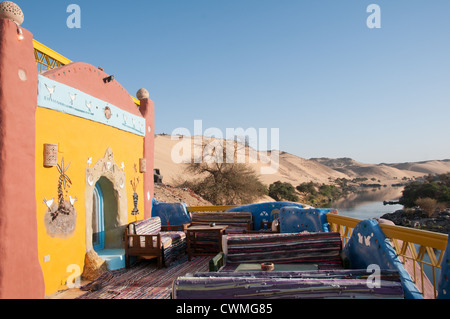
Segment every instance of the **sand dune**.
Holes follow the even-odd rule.
[[[435,160],[433,161],[417,162],[407,163],[389,164],[385,164],[398,169],[419,172],[425,174],[443,174],[448,172],[450,167],[450,160],[443,160],[439,161]]]
[[[240,144],[235,144],[240,151],[245,150],[245,162],[259,174],[262,182],[268,185],[276,181],[288,182],[295,186],[301,183],[310,181],[329,184],[331,179],[342,178],[352,179],[358,177],[366,177],[370,181],[373,177],[379,183],[388,185],[400,182],[404,177],[409,178],[423,176],[429,174],[439,174],[450,172],[450,160],[434,161],[411,163],[385,164],[367,164],[357,162],[349,158],[335,159],[324,158],[306,159],[289,153],[276,151],[268,152],[257,152]],[[155,168],[159,168],[165,184],[175,185],[179,180],[196,178],[193,174],[186,172],[187,164],[182,161],[189,161],[194,153],[194,138],[188,137],[165,135],[156,135],[155,142]],[[275,172],[266,175],[263,169],[277,168]],[[222,140],[208,139],[208,143]]]

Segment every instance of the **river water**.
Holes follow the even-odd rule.
[[[391,213],[404,207],[401,205],[383,205],[383,201],[396,201],[401,197],[403,189],[402,187],[388,187],[374,190],[367,190],[361,193],[353,194],[345,199],[341,199],[332,204],[332,207],[338,210],[339,215],[365,220],[363,219],[379,218],[386,213]],[[432,267],[424,264],[424,271],[428,278],[432,278]],[[440,269],[436,269],[436,278],[439,278],[440,274]],[[423,259],[428,262],[430,261],[428,255]],[[419,249],[419,245],[415,245],[417,250]],[[437,254],[437,258],[439,258],[438,253]]]
[[[386,187],[378,189],[368,189],[358,193],[352,194],[346,198],[338,200],[332,204],[332,208],[337,208],[339,215],[361,219],[365,219],[378,218],[387,213],[391,213],[404,207],[401,205],[384,205],[382,201],[396,201],[401,197],[403,189],[402,187]]]

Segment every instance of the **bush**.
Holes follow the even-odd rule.
[[[302,192],[300,193],[305,193],[313,195],[316,195],[317,193],[316,187],[315,186],[313,182],[312,181],[307,183],[306,182],[301,184],[296,187],[297,191]]]
[[[416,205],[425,213],[430,217],[435,213],[437,209],[442,209],[443,206],[442,203],[437,203],[439,202],[435,199],[431,198],[420,198],[415,201]]]
[[[277,181],[269,186],[269,190],[268,195],[277,201],[281,201],[284,200],[297,202],[299,199],[295,192],[295,188],[289,183],[284,183],[280,181]]]
[[[331,200],[334,198],[339,198],[341,194],[341,190],[337,187],[334,185],[326,185],[324,184],[320,186],[319,189],[320,194],[321,194]]]
[[[439,181],[427,181],[422,183],[418,182],[413,182],[405,186],[401,197],[399,202],[406,207],[413,207],[416,205],[416,201],[420,198],[430,198],[435,200],[440,203],[446,203],[450,201],[450,187],[443,183]]]
[[[193,181],[187,181],[181,186],[187,187],[210,202],[214,205],[229,205],[250,204],[267,193],[267,189],[265,185],[260,182],[254,171],[247,167],[239,165],[240,166],[229,166],[221,170],[221,172],[215,175],[212,174],[202,179],[198,179]]]

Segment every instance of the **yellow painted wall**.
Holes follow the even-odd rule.
[[[143,219],[143,175],[139,173],[139,158],[143,158],[143,137],[95,122],[52,110],[38,107],[36,113],[36,191],[39,259],[44,275],[46,296],[66,288],[65,284],[69,276],[73,275],[77,266],[83,271],[86,246],[85,193],[87,160],[91,157],[93,166],[99,159],[103,158],[108,147],[112,149],[114,156],[115,163],[119,165],[123,162],[125,166],[128,216],[129,222],[135,221],[137,217],[130,215],[134,206],[132,197],[133,191],[129,181],[138,175],[141,181],[138,186],[139,203],[138,208],[140,212],[137,219]],[[43,202],[44,197],[50,199],[54,197],[56,202],[58,197],[57,193],[59,174],[56,167],[48,168],[43,167],[43,147],[44,143],[59,144],[58,157],[59,165],[63,156],[65,164],[71,163],[67,173],[72,182],[70,189],[70,195],[78,199],[74,205],[77,215],[76,228],[73,235],[68,238],[58,238],[49,236],[45,227],[44,218],[47,208]],[[28,173],[18,171],[18,176]],[[137,174],[134,169],[135,163],[138,170]],[[75,264],[75,268],[67,268]]]

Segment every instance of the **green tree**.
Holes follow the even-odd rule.
[[[288,201],[293,201],[295,202],[299,200],[299,199],[295,192],[295,188],[290,183],[278,181],[274,183],[273,183],[269,186],[269,190],[268,195],[277,201],[287,200]]]
[[[317,193],[316,187],[314,183],[311,181],[309,182],[305,182],[301,184],[296,187],[297,191],[302,192],[300,193],[305,193],[313,195],[316,195]]]
[[[319,189],[320,194],[326,197],[331,200],[334,198],[335,199],[341,196],[341,190],[337,187],[334,185],[328,185],[324,184],[320,186]]]
[[[431,178],[427,178],[425,182],[419,182],[415,181],[410,183],[406,185],[402,193],[402,196],[398,202],[406,207],[412,207],[416,206],[416,201],[420,198],[430,198],[435,200],[440,203],[446,203],[450,202],[450,187],[446,185],[447,180],[445,179],[448,177],[446,174],[442,176],[445,182],[438,180],[435,181]]]

